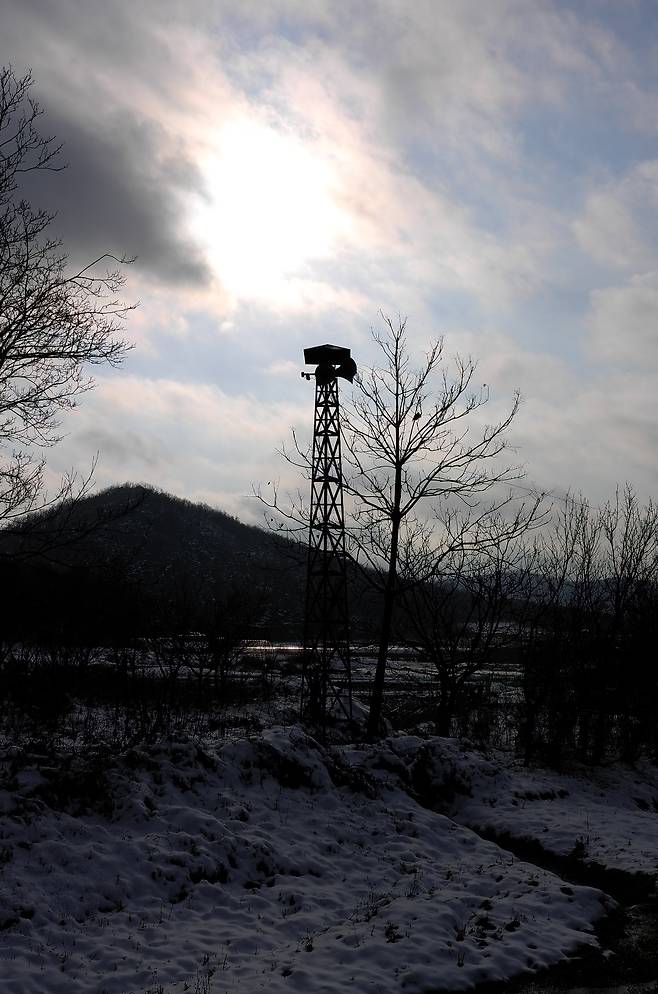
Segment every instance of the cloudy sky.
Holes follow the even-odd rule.
[[[251,485],[288,475],[275,450],[292,425],[305,429],[312,417],[312,385],[300,378],[303,347],[327,341],[349,346],[361,366],[377,359],[369,334],[380,312],[406,315],[412,344],[421,354],[431,338],[444,335],[447,351],[479,359],[478,377],[490,385],[492,417],[507,406],[516,387],[525,398],[511,435],[530,484],[559,493],[570,487],[601,503],[625,480],[655,497],[658,480],[658,9],[655,0],[183,0],[0,0],[0,63],[33,72],[45,130],[63,140],[67,171],[40,178],[29,193],[34,201],[58,212],[56,227],[72,260],[87,261],[105,251],[135,255],[126,297],[140,301],[125,330],[135,347],[118,371],[99,373],[96,388],[65,421],[66,439],[48,456],[52,472],[86,468],[98,451],[97,485],[142,480],[257,521]]]

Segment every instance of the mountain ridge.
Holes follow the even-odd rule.
[[[84,497],[59,508],[28,516],[18,525],[0,532],[0,555],[5,579],[4,588],[13,590],[4,615],[23,619],[19,626],[23,631],[40,626],[27,624],[31,608],[37,617],[50,616],[50,628],[56,623],[56,614],[75,614],[76,602],[81,611],[102,614],[103,598],[113,601],[116,612],[128,609],[120,590],[145,603],[144,616],[158,614],[160,624],[167,615],[198,614],[199,607],[244,593],[246,599],[257,593],[269,606],[269,613],[297,632],[302,622],[305,546],[286,537],[243,522],[221,510],[144,485],[124,483]],[[94,589],[94,596],[88,596],[85,587]],[[68,601],[67,611],[61,601]]]

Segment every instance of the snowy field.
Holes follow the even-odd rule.
[[[586,838],[593,858],[620,867],[655,872],[658,847],[658,772],[650,766],[638,773],[607,770],[592,784],[583,778],[530,773],[506,764],[500,756],[485,758],[451,740],[395,736],[378,746],[321,748],[298,727],[277,727],[256,736],[203,745],[184,742],[133,750],[109,765],[73,765],[66,773],[37,764],[7,778],[0,794],[0,991],[4,994],[213,994],[228,992],[282,991],[375,994],[457,991],[553,964],[596,942],[592,926],[612,903],[596,888],[572,886],[480,838],[466,823],[537,837],[545,847],[568,853],[579,837]]]
[[[567,773],[529,768],[498,749],[483,753],[453,739],[398,736],[375,748],[352,752],[351,761],[386,777],[396,770],[395,780],[411,782],[431,801],[438,796],[442,810],[464,826],[540,843],[544,849],[559,856],[572,855],[609,869],[653,875],[658,882],[658,767],[643,760],[632,769],[618,764],[607,767],[574,767]]]

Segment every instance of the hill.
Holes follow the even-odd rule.
[[[6,593],[3,616],[4,637],[32,637],[77,630],[80,637],[107,635],[108,629],[143,631],[178,626],[193,628],[200,614],[228,598],[243,608],[251,626],[285,630],[298,636],[302,619],[305,547],[239,520],[219,510],[146,487],[126,484],[92,495],[53,511],[29,516],[17,527],[0,533],[0,564]]]

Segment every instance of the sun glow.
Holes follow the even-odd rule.
[[[204,244],[211,264],[222,286],[235,298],[264,298],[282,301],[294,294],[290,278],[304,276],[304,268],[309,262],[329,256],[345,222],[343,213],[331,197],[336,180],[332,167],[298,138],[245,118],[228,122],[222,129],[215,149],[202,165],[210,197],[196,210],[193,222],[194,233]]]

